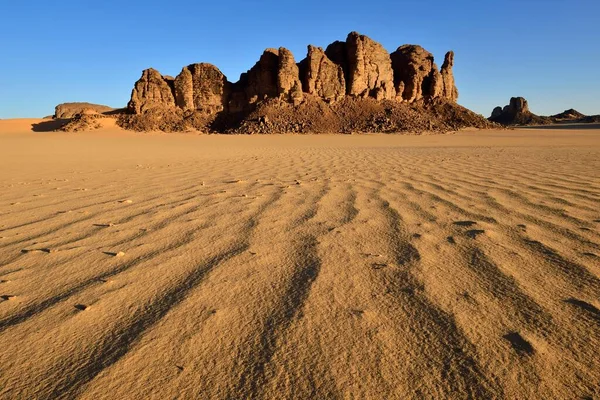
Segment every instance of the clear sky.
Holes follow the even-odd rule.
[[[507,104],[511,96],[526,96],[533,112],[548,116],[572,107],[586,114],[600,114],[600,0],[595,0],[399,1],[252,0],[220,1],[88,1],[80,0],[44,1],[38,0],[20,1],[1,0],[0,17],[0,118],[39,117],[53,114],[54,105],[62,102],[85,101],[119,107],[127,103],[134,83],[145,68],[152,67],[167,75],[177,75],[183,66],[199,61],[216,64],[233,82],[256,62],[265,48],[282,46],[291,49],[298,61],[305,57],[308,43],[324,47],[335,40],[344,40],[349,31],[358,31],[381,43],[391,52],[404,43],[419,44],[433,53],[441,66],[446,50],[455,50],[455,75],[462,105],[489,117],[494,106]]]

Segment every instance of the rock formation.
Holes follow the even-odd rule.
[[[348,69],[347,94],[352,96],[361,97],[372,97],[378,100],[389,99],[394,99],[396,95],[393,80],[393,72],[389,53],[378,43],[367,37],[356,32],[353,32],[348,35],[346,42]]]
[[[488,120],[505,125],[530,125],[547,124],[552,122],[552,119],[548,117],[544,117],[533,114],[529,109],[527,100],[522,97],[512,97],[508,105],[503,108],[497,107],[494,109],[492,115]]]
[[[287,49],[280,47],[278,53],[277,87],[278,91],[278,94],[282,100],[297,104],[302,101],[303,97],[299,69],[295,61],[293,54]]]
[[[107,106],[82,102],[75,102],[73,103],[64,103],[60,104],[55,107],[55,112],[53,118],[60,119],[66,119],[73,118],[77,115],[84,114],[100,114],[110,112],[116,109]]]
[[[499,106],[498,106],[496,107],[495,107],[492,113],[491,117],[492,119],[495,118],[499,117],[502,113],[503,112],[503,108]]]
[[[457,101],[458,97],[458,91],[456,87],[454,78],[453,74],[454,58],[454,51],[450,51],[446,53],[444,62],[442,66],[441,73],[443,81],[443,90],[442,97],[451,101]]]
[[[333,102],[343,99],[346,93],[346,86],[343,68],[330,60],[325,53],[322,48],[309,45],[307,57],[299,65],[303,91],[307,93],[321,98],[327,102]]]
[[[174,79],[175,101],[177,106],[185,111],[196,111],[208,114],[214,114],[226,110],[229,99],[231,89],[231,85],[219,69],[213,65],[206,63],[199,63],[184,67],[180,74]]]
[[[458,98],[458,92],[455,86],[454,78],[452,69],[454,62],[454,53],[450,51],[446,54],[444,63],[440,72],[434,61],[434,56],[419,45],[402,45],[395,52],[391,54],[392,66],[394,73],[394,81],[396,88],[398,100],[412,102],[427,98],[433,99],[442,98],[451,101],[456,101]]]
[[[436,86],[439,93],[441,83],[439,77],[433,83],[433,75],[437,68],[434,63],[434,59],[433,55],[418,45],[403,45],[391,54],[392,65],[394,76],[394,80],[398,93],[399,99],[409,102],[417,101],[425,97],[430,97],[435,90],[432,86]]]
[[[210,124],[218,119],[221,124],[230,125],[245,118],[263,102],[274,101],[298,107],[305,103],[309,97],[327,104],[339,102],[347,98],[415,103],[421,100],[438,99],[455,102],[458,96],[453,77],[454,52],[448,52],[441,70],[435,65],[433,55],[420,46],[406,45],[400,47],[390,55],[380,44],[365,36],[352,31],[344,42],[338,41],[329,45],[325,51],[320,47],[309,46],[307,57],[297,65],[292,53],[284,48],[265,50],[256,64],[235,83],[230,83],[217,67],[206,63],[192,64],[184,68],[176,78],[164,76],[154,69],[146,69],[135,85],[127,108],[131,115],[147,115],[149,125],[138,119],[133,125],[140,127],[150,126],[159,129],[166,124],[176,125],[178,130],[187,125]]]
[[[131,99],[127,107],[130,111],[136,114],[140,114],[146,111],[154,108],[175,107],[174,88],[174,80],[168,77],[164,77],[156,70],[150,68],[143,71],[141,78],[135,84],[131,95]]]

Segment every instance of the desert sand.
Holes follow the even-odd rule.
[[[0,120],[0,399],[308,399],[460,399],[579,399],[600,397],[600,130],[539,130],[467,131],[441,136],[353,135],[228,136],[177,134],[139,134],[120,130],[107,119],[103,129],[75,134],[30,131],[40,120]]]

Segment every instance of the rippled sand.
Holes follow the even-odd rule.
[[[0,121],[0,398],[13,399],[321,398],[391,399],[454,398],[597,398],[600,388],[600,130],[465,132],[448,136],[213,136],[133,134],[109,127],[96,133],[30,133],[30,121]]]

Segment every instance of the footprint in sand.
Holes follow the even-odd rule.
[[[471,221],[455,221],[457,222],[453,222],[453,225],[464,227],[470,227],[477,224],[477,222]]]
[[[25,254],[33,252],[37,252],[50,253],[57,251],[47,248],[40,248],[38,249],[23,249],[22,248],[21,253]]]
[[[476,230],[470,230],[464,233],[471,239],[476,239],[477,237],[478,236],[485,233],[485,231],[483,230],[478,230],[474,229]]]
[[[121,251],[117,252],[104,252],[102,253],[113,257],[121,257],[125,256],[125,253]]]
[[[521,355],[525,355],[526,356],[534,354],[534,349],[532,345],[517,332],[510,332],[502,337],[509,342],[515,351]]]

